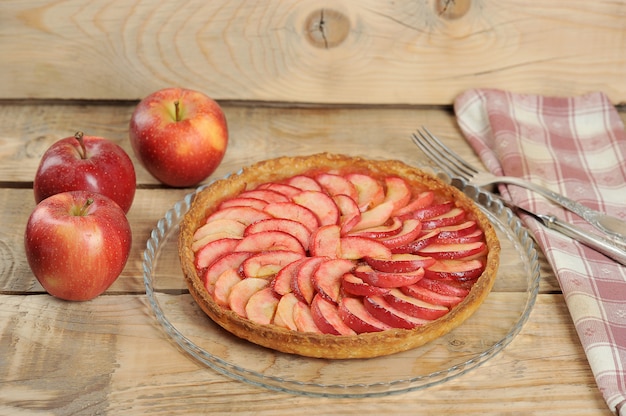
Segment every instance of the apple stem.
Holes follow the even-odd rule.
[[[175,120],[176,122],[180,121],[180,105],[179,100],[177,100],[174,102],[175,108]]]
[[[84,134],[80,131],[77,131],[74,136],[78,141],[80,145],[80,149],[79,152],[81,159],[87,159],[87,153],[83,138]]]
[[[88,198],[84,203],[82,206],[78,207],[75,206],[72,212],[72,215],[77,216],[86,216],[88,212],[88,209],[94,202],[93,198]]]

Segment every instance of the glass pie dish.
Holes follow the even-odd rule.
[[[143,274],[148,300],[157,320],[180,349],[207,367],[235,379],[273,390],[312,396],[339,397],[368,397],[385,395],[420,389],[444,382],[474,369],[498,353],[517,335],[528,318],[536,299],[540,278],[538,257],[534,242],[518,218],[495,197],[463,182],[440,174],[441,179],[461,190],[478,204],[493,224],[501,243],[501,261],[495,285],[488,297],[475,314],[453,331],[423,346],[404,352],[376,358],[341,360],[320,359],[288,354],[265,348],[241,339],[224,330],[205,315],[189,293],[178,259],[178,226],[191,204],[195,193],[190,193],[174,205],[157,224],[147,242],[143,258]]]

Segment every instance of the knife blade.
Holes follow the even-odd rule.
[[[515,212],[520,212],[528,215],[536,219],[547,228],[561,233],[593,249],[626,267],[626,249],[616,245],[613,241],[589,232],[578,227],[558,219],[556,216],[536,213],[528,209],[521,207],[510,202],[511,201],[502,201]]]

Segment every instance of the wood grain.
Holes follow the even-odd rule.
[[[106,293],[90,302],[75,303],[60,301],[44,293],[26,263],[22,239],[26,220],[35,205],[31,189],[34,172],[45,149],[58,138],[74,133],[77,121],[97,134],[110,138],[131,153],[126,136],[132,103],[47,103],[45,102],[0,103],[0,325],[0,414],[194,414],[217,413],[291,415],[296,408],[308,414],[461,414],[610,415],[595,382],[553,272],[542,258],[540,293],[527,323],[509,345],[486,363],[451,381],[422,390],[387,397],[347,399],[302,396],[276,392],[235,380],[205,367],[180,350],[156,320],[148,302],[143,282],[142,254],[150,232],[166,211],[193,189],[171,189],[158,185],[133,158],[138,174],[139,189],[129,215],[134,237],[131,258],[121,276]],[[372,157],[397,158],[413,164],[427,162],[406,136],[418,126],[427,125],[449,145],[478,166],[478,159],[462,137],[448,108],[348,107],[334,108],[236,105],[230,102],[224,106],[231,125],[231,140],[226,157],[214,177],[220,177],[254,161],[284,154],[307,154],[324,150]],[[493,298],[511,296],[504,282],[493,294]],[[173,278],[178,270],[175,255],[166,261]],[[171,302],[184,302],[186,295],[173,292]],[[514,258],[503,258],[504,267],[515,268]],[[476,339],[477,335],[461,332],[461,340]]]
[[[143,296],[135,295],[102,296],[92,302],[75,304],[57,301],[45,295],[17,296],[4,295],[0,304],[0,350],[11,351],[0,363],[2,386],[0,393],[0,413],[11,414],[44,411],[59,414],[175,414],[224,413],[290,415],[296,407],[308,414],[486,414],[610,415],[589,370],[583,351],[569,322],[570,317],[561,296],[540,295],[531,320],[509,346],[482,366],[449,382],[423,390],[385,397],[356,399],[313,398],[270,391],[231,379],[201,365],[182,353],[164,333],[151,314]]]
[[[183,3],[153,1],[39,0],[26,2],[0,2],[0,99],[46,98],[59,99],[138,99],[165,86],[183,86],[203,91],[217,99],[307,103],[408,104],[449,104],[464,89],[479,87],[501,88],[519,92],[570,96],[596,90],[605,91],[614,103],[626,103],[625,0],[524,2],[514,0],[338,1],[271,0],[263,2],[190,0]]]
[[[123,273],[110,289],[112,293],[143,291],[142,268],[142,252],[153,228],[171,207],[193,189],[172,189],[159,185],[143,168],[134,156],[126,135],[128,118],[132,112],[133,105],[53,105],[32,103],[0,106],[0,135],[4,142],[0,152],[0,182],[6,185],[0,188],[0,211],[5,218],[0,223],[0,255],[2,271],[0,275],[0,293],[42,292],[42,288],[35,280],[25,260],[22,238],[27,219],[35,204],[32,192],[32,182],[41,156],[54,141],[69,134],[77,120],[92,134],[106,137],[119,144],[129,153],[135,165],[139,188],[128,216],[133,230],[132,254]],[[222,177],[258,160],[285,155],[304,155],[325,151],[377,158],[396,158],[411,164],[427,164],[426,159],[407,136],[418,126],[427,125],[464,157],[480,167],[480,161],[462,137],[451,113],[444,109],[391,109],[356,108],[352,109],[314,108],[249,107],[229,105],[224,108],[231,126],[231,138],[225,159],[211,179]],[[544,266],[547,277],[541,281],[542,292],[558,291],[558,285],[548,266]],[[31,114],[37,114],[35,123],[26,122]]]

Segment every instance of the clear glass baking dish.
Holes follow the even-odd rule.
[[[528,318],[537,297],[540,276],[538,256],[533,240],[518,218],[495,197],[461,181],[439,174],[441,179],[459,188],[479,205],[494,225],[502,246],[501,263],[493,290],[475,314],[453,331],[419,348],[385,357],[351,360],[330,360],[310,358],[282,353],[253,344],[232,335],[211,321],[197,305],[189,293],[182,274],[177,251],[178,224],[188,210],[194,195],[190,193],[174,205],[156,225],[147,243],[143,258],[143,276],[149,303],[157,320],[180,349],[208,368],[235,379],[273,390],[312,396],[339,397],[368,397],[386,395],[420,389],[448,381],[478,367],[498,353],[517,335]]]

